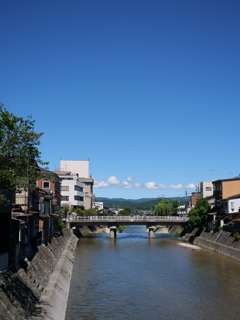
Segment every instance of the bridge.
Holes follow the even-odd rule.
[[[154,238],[154,230],[157,225],[184,225],[188,221],[188,217],[184,216],[140,216],[136,215],[130,216],[79,216],[69,215],[66,219],[66,223],[68,228],[76,227],[78,226],[105,225],[110,229],[110,238],[116,238],[116,232],[117,226],[122,225],[145,225],[149,232],[149,238]]]

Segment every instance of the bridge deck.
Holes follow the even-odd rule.
[[[72,216],[72,215],[66,219],[66,222],[71,224],[78,225],[147,225],[151,224],[160,225],[182,224],[188,222],[188,217],[172,216]]]

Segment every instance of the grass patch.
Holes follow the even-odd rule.
[[[120,233],[125,230],[128,226],[126,225],[121,225],[117,227],[117,232]]]
[[[183,227],[180,227],[176,229],[174,233],[176,236],[180,237],[184,229]]]

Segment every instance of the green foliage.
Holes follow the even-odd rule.
[[[220,226],[220,221],[219,220],[215,220],[214,224],[212,228],[214,232],[217,232],[221,230],[223,228],[221,227]]]
[[[80,209],[81,208],[77,208],[73,211],[78,215],[76,216],[84,216],[85,214],[84,215],[84,210]]]
[[[184,228],[182,227],[180,227],[176,229],[174,233],[175,233],[176,236],[180,237],[182,233],[184,230]]]
[[[207,213],[209,212],[211,207],[207,200],[205,199],[198,199],[193,209],[190,210],[188,214],[189,218],[188,224],[190,228],[199,227],[203,227],[208,217]]]
[[[45,163],[41,159],[41,153],[38,149],[40,142],[40,138],[44,133],[34,133],[34,122],[29,115],[28,120],[21,117],[18,117],[4,109],[2,104],[0,104],[0,190],[11,190],[16,192],[20,192],[23,190],[28,190],[31,185],[34,185],[36,180],[42,176],[38,168],[38,164],[45,165]]]
[[[176,216],[178,215],[178,208],[180,204],[178,200],[173,200],[171,204],[171,215]]]
[[[62,209],[57,206],[55,207],[54,208],[54,212],[55,214],[59,214],[58,221],[58,227],[59,231],[62,231],[63,227],[64,229],[66,225],[65,224],[63,221],[62,213]]]
[[[70,205],[67,204],[62,207],[62,212],[66,218],[67,214],[69,214],[71,212],[71,208]]]
[[[98,215],[96,210],[92,209],[87,209],[85,210],[84,211],[84,216],[94,216]]]
[[[119,208],[130,207],[134,213],[139,214],[143,213],[143,210],[148,215],[154,211],[154,209],[161,199],[162,198],[154,199],[156,200],[142,201],[131,201],[123,199],[121,200],[97,197],[96,196],[95,201],[101,201],[104,203],[104,207],[115,208]],[[185,202],[185,197],[178,198],[180,204],[184,204]],[[171,202],[177,199],[175,199],[169,198],[170,202]]]
[[[171,205],[169,199],[163,198],[157,205],[154,211],[154,215],[157,216],[166,216],[171,214]]]
[[[59,231],[63,231],[61,230],[65,228],[65,222],[64,224],[62,216],[61,214],[58,218],[58,227]]]
[[[233,234],[233,238],[234,237],[236,241],[240,240],[240,235],[237,231],[237,233]]]
[[[129,207],[124,207],[124,209],[119,211],[118,215],[121,216],[130,216],[132,211],[133,210]]]
[[[132,208],[131,208],[127,206],[123,208],[123,210],[129,213],[130,215],[132,211]]]
[[[119,225],[117,228],[117,232],[120,233],[125,230],[128,226],[126,225]]]

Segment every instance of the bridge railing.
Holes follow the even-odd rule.
[[[138,222],[142,221],[151,222],[161,222],[173,220],[176,221],[188,221],[189,218],[185,216],[135,216],[137,215],[131,216],[76,216],[70,215],[68,219],[66,220],[75,221],[98,221],[111,222],[124,221],[128,222],[129,221],[134,222],[134,221]]]

